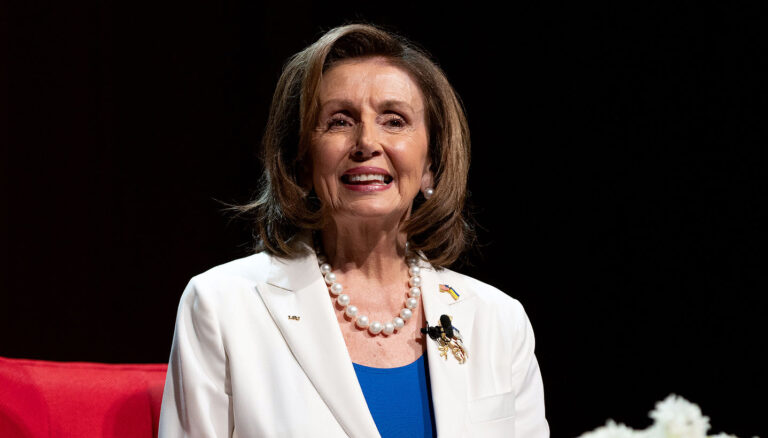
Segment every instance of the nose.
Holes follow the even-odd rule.
[[[350,152],[350,158],[356,161],[365,161],[382,154],[380,140],[374,123],[360,123],[358,125],[354,148]]]

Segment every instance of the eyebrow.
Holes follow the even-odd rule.
[[[385,100],[379,105],[384,108],[397,108],[401,107],[415,113],[414,108],[409,104],[405,102],[400,100],[391,99],[389,100]]]
[[[379,103],[379,108],[402,108],[410,111],[414,113],[416,112],[412,106],[408,103],[402,100],[394,99],[388,99]],[[327,107],[332,105],[336,105],[342,107],[354,107],[355,103],[348,99],[331,99],[321,104],[321,110],[323,110]]]
[[[347,99],[331,99],[321,104],[321,109],[323,109],[328,106],[335,104],[339,106],[351,106],[353,105],[352,101],[351,101]]]

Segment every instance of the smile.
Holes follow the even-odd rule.
[[[346,174],[341,177],[342,181],[346,184],[360,185],[369,184],[379,184],[383,185],[387,184],[392,181],[392,177],[388,175],[376,174],[364,174],[350,175]]]
[[[383,190],[391,186],[393,178],[388,172],[381,168],[364,166],[366,167],[358,167],[348,170],[341,176],[341,180],[345,187],[351,190],[358,191],[372,191]]]

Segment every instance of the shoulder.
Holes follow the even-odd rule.
[[[524,313],[523,305],[519,301],[498,288],[494,286],[467,275],[456,272],[446,268],[438,271],[439,275],[454,288],[468,292],[470,295],[467,299],[474,299],[478,300],[483,304],[499,307],[511,312]]]
[[[498,323],[509,326],[508,328],[516,330],[529,329],[530,323],[523,305],[520,301],[494,286],[467,275],[456,272],[446,268],[438,271],[441,281],[451,286],[460,294],[466,294],[466,300],[473,300],[477,309],[487,316],[495,315]]]
[[[228,281],[240,281],[254,283],[258,283],[264,281],[268,276],[272,263],[272,256],[265,252],[260,252],[251,255],[230,261],[213,267],[204,272],[197,275],[192,278],[194,281],[202,283]]]
[[[478,342],[484,345],[493,345],[498,351],[497,358],[506,370],[515,370],[515,375],[524,375],[534,357],[535,345],[535,337],[532,325],[522,303],[498,288],[489,284],[466,275],[445,269],[440,274],[442,280],[446,281],[460,293],[466,294],[465,303],[468,308],[473,309],[475,315],[472,327],[472,333],[482,334],[483,340]]]
[[[219,299],[224,294],[231,295],[238,291],[248,292],[253,290],[256,285],[263,282],[268,278],[272,263],[272,256],[265,252],[260,252],[215,266],[191,278],[182,296],[182,301],[189,300],[196,301],[210,299]]]

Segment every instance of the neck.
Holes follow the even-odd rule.
[[[346,273],[353,271],[369,279],[383,283],[401,277],[404,266],[406,234],[400,231],[398,226],[390,227],[382,227],[378,224],[360,223],[351,224],[342,222],[332,221],[322,231],[322,242],[324,251],[335,271]]]

